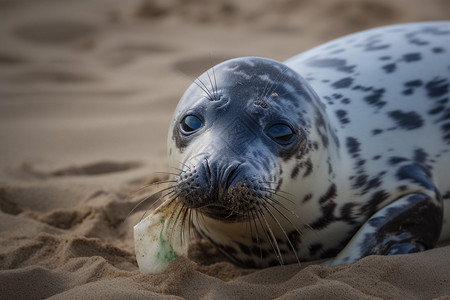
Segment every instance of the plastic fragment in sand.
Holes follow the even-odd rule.
[[[187,254],[188,248],[188,242],[187,231],[183,230],[183,222],[173,222],[171,215],[177,213],[175,210],[171,210],[170,207],[157,208],[153,213],[134,226],[134,235],[136,259],[141,272],[145,274],[156,274],[164,271],[179,257]]]

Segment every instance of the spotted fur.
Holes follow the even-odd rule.
[[[335,40],[293,57],[283,64],[260,58],[241,58],[222,63],[204,74],[186,91],[175,113],[168,140],[171,165],[180,170],[175,194],[183,204],[193,209],[192,222],[197,231],[236,263],[251,267],[256,267],[336,256],[331,265],[354,261],[371,254],[403,254],[433,248],[438,241],[450,237],[450,102],[450,21],[389,26],[361,32]],[[278,120],[289,123],[295,130],[297,138],[291,146],[274,146],[264,134],[266,126]],[[195,112],[204,118],[204,127],[191,136],[181,134],[179,125],[184,115]],[[214,206],[213,210],[202,213],[202,206]],[[227,214],[236,216],[238,210],[240,218],[226,218]],[[219,206],[226,214],[218,214]]]

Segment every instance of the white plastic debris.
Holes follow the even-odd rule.
[[[185,222],[174,222],[176,214],[181,214],[173,205],[165,206],[164,204],[159,207],[150,215],[134,226],[135,253],[138,265],[141,272],[145,274],[155,274],[160,273],[167,269],[178,257],[186,255],[188,250],[188,230],[182,226],[186,226]]]

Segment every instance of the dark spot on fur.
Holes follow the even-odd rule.
[[[387,73],[393,73],[396,69],[396,64],[394,63],[390,63],[392,64],[389,64],[382,66],[383,70]]]
[[[350,154],[354,157],[357,157],[359,152],[360,152],[360,145],[359,141],[355,138],[351,137],[348,137],[346,140],[346,146],[349,153]]]
[[[309,246],[309,252],[311,256],[315,256],[319,251],[323,249],[323,244],[319,243],[314,243]]]
[[[278,181],[277,188],[276,186],[276,191],[279,191],[281,187],[281,186],[283,183],[283,179],[284,178],[280,177]],[[280,171],[280,176],[281,176],[281,172]]]
[[[446,35],[450,35],[450,30],[440,30],[439,28],[435,27],[427,27],[423,29],[422,32],[433,35],[439,36]]]
[[[311,160],[312,159],[308,159],[304,164],[304,168],[305,170],[303,176],[303,177],[307,177],[308,176],[312,173],[313,169],[313,164]]]
[[[444,139],[447,140],[447,143],[450,143],[450,123],[446,123],[441,126],[441,131],[443,131],[444,135]]]
[[[381,108],[386,104],[386,102],[381,100],[385,92],[385,89],[383,88],[379,88],[381,89],[374,89],[371,94],[365,97],[364,100],[369,104],[376,107]]]
[[[350,121],[347,117],[347,111],[343,110],[338,110],[335,112],[337,117],[338,117],[339,122],[343,125],[350,123]]]
[[[420,80],[415,80],[407,82],[404,84],[407,89],[403,91],[404,96],[405,95],[409,95],[413,94],[415,88],[419,87],[423,85],[423,82]]]
[[[355,203],[350,202],[343,205],[340,211],[341,213],[341,218],[339,218],[347,223],[352,224],[352,225],[356,223],[356,219],[354,215],[354,208],[358,205]]]
[[[351,102],[349,98],[345,98],[341,100],[341,103],[344,104],[349,104]]]
[[[399,110],[395,110],[388,113],[388,116],[396,122],[397,126],[407,130],[411,130],[416,129],[422,127],[424,122],[422,118],[417,113],[412,111],[410,112],[403,112]]]
[[[416,80],[414,80],[406,82],[405,83],[404,85],[407,87],[419,87],[423,85],[423,84],[422,80],[418,79]]]
[[[287,233],[287,236],[295,251],[298,251],[298,246],[301,241],[301,237],[299,232],[296,230],[290,231],[292,232]],[[291,246],[288,241],[288,247],[291,248]]]
[[[361,207],[361,211],[364,215],[369,216],[373,215],[378,209],[378,205],[384,201],[389,198],[390,194],[383,190],[374,193],[368,201]]]
[[[252,246],[251,251],[254,256],[257,256],[262,258],[266,258],[268,256],[268,252],[264,249],[262,247],[256,246],[257,245],[259,245],[260,241],[256,239],[256,240],[253,241],[254,244],[257,244],[254,246]]]
[[[403,55],[403,60],[408,63],[410,62],[414,62],[422,60],[421,59],[421,54],[419,53],[411,53]]]
[[[413,94],[414,89],[413,91],[413,89],[409,89],[405,90],[402,92],[403,94],[408,96],[409,95]]]
[[[361,91],[366,92],[373,90],[373,87],[367,87],[359,85],[357,85],[353,87],[353,90],[357,90]]]
[[[436,47],[432,48],[433,53],[439,54],[444,52],[445,50],[443,48],[439,47]]]
[[[363,194],[364,193],[366,193],[375,188],[378,188],[382,183],[381,179],[382,175],[381,174],[377,174],[379,175],[369,180],[364,188]]]
[[[366,162],[366,160],[362,159],[358,160],[355,164],[356,168],[357,166],[358,168],[363,166]]]
[[[346,73],[353,73],[356,66],[355,65],[351,66],[347,66],[347,61],[343,59],[329,58],[325,59],[313,59],[309,61],[308,60],[308,65],[312,67],[327,68],[335,69],[335,70]]]
[[[443,105],[441,106],[439,106],[432,109],[428,111],[428,114],[433,115],[441,113],[443,110],[444,112],[445,106]]]
[[[319,204],[324,204],[330,201],[336,197],[337,196],[337,192],[336,185],[334,184],[332,184],[328,189],[326,193],[319,198]]]
[[[423,46],[428,45],[429,43],[428,41],[422,40],[418,37],[416,36],[421,33],[419,32],[415,31],[417,32],[413,32],[406,34],[406,38],[408,39],[409,43],[414,44],[412,45]]]
[[[330,200],[330,201],[321,206],[321,215],[317,220],[310,224],[310,227],[315,230],[319,230],[324,228],[326,227],[333,222],[334,222],[335,218],[333,214],[335,209],[337,205],[335,202]]]
[[[427,159],[428,155],[423,149],[417,149],[414,151],[414,155],[413,160],[416,162],[423,164],[425,164]]]
[[[362,174],[358,176],[353,181],[352,189],[356,189],[360,188],[366,184],[368,176],[366,174]]]
[[[383,50],[388,48],[391,46],[388,44],[379,44],[383,41],[378,38],[380,37],[375,37],[377,38],[371,38],[369,41],[365,46],[364,51],[374,51]]]
[[[247,246],[241,243],[237,242],[235,242],[239,247],[241,251],[247,255],[250,255],[251,253],[251,249]]]
[[[307,202],[312,199],[313,195],[309,193],[310,194],[306,194],[303,199],[302,201],[303,203]]]
[[[372,132],[373,135],[377,135],[382,133],[384,131],[381,129],[373,129]]]
[[[342,94],[336,93],[335,93],[331,96],[335,99],[339,99],[343,97]]]
[[[291,178],[293,178],[293,179],[297,177],[299,172],[299,165],[297,164],[291,172]]]
[[[338,89],[342,88],[346,88],[350,87],[353,82],[354,79],[350,77],[346,77],[346,78],[341,79],[333,83],[332,82],[332,87]]]
[[[449,83],[448,79],[436,77],[425,85],[425,87],[428,93],[426,94],[430,97],[434,98],[441,97],[445,95],[449,92]]]
[[[402,162],[408,161],[408,159],[401,157],[391,157],[389,160],[389,164],[392,165],[396,165]]]
[[[408,189],[408,185],[401,185],[399,186],[398,186],[397,190],[398,188],[398,190],[403,192],[407,190]]]

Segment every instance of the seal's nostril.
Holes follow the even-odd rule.
[[[226,181],[226,188],[228,189],[235,178],[236,173],[240,165],[241,164],[237,164],[230,166],[226,171],[225,177]]]
[[[210,167],[209,161],[206,159],[206,166],[207,174],[211,181],[212,175],[212,173]]]

